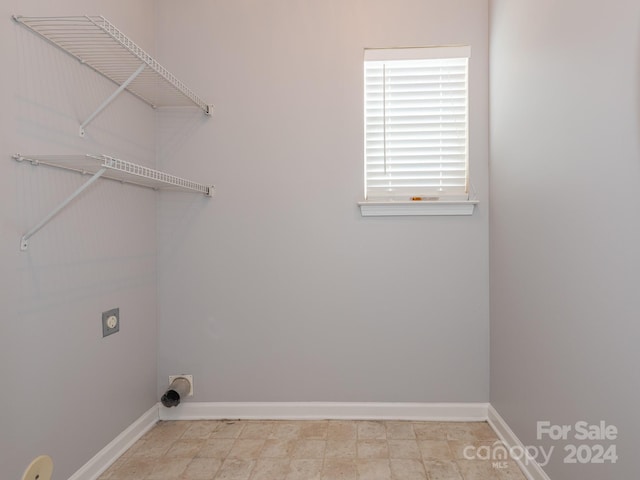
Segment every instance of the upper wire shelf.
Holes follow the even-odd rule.
[[[13,19],[28,28],[110,80],[129,91],[153,107],[176,106],[196,106],[204,111],[207,116],[211,114],[212,106],[208,104],[111,23],[102,16],[77,16],[31,17],[15,15]]]

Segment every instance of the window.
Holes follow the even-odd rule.
[[[360,207],[386,203],[439,203],[438,212],[444,204],[458,204],[473,209],[473,202],[469,202],[468,147],[468,71],[469,47],[427,47],[429,48],[365,49],[364,68],[365,94],[365,200]]]

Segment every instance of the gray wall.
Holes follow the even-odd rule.
[[[46,452],[55,458],[55,479],[67,478],[153,404],[169,373],[195,373],[196,401],[313,401],[487,401],[488,397],[488,91],[488,9],[486,1],[281,1],[59,1],[55,3],[11,0],[0,7],[3,62],[0,161],[0,247],[2,252],[0,346],[0,377],[12,390],[5,396],[0,421],[0,472],[8,478],[17,478],[32,458]],[[362,72],[363,47],[471,43],[472,47],[471,174],[481,202],[473,217],[361,218],[356,203],[363,195]],[[8,19],[12,15],[104,14],[218,108],[208,121],[198,112],[175,111],[156,116],[146,105],[124,94],[88,128],[85,140],[76,136],[78,124],[114,87]],[[159,166],[173,173],[218,184],[218,196],[211,200],[185,193],[155,194],[141,188],[100,181],[33,238],[28,253],[18,249],[20,235],[86,179],[71,173],[16,163],[8,157],[14,153],[106,153],[151,166],[157,153]],[[121,333],[102,340],[99,313],[116,306],[121,307]],[[156,305],[161,321],[156,331]]]
[[[169,170],[217,184],[215,199],[161,197],[159,236],[159,385],[164,386],[170,373],[195,374],[195,401],[488,401],[488,220],[487,216],[488,86],[488,3],[484,1],[367,0],[193,1],[158,1],[158,54],[194,81],[195,88],[217,105],[212,118],[206,122],[188,115],[164,116],[159,125],[159,163]],[[363,48],[471,43],[471,174],[481,202],[473,217],[361,218],[356,201],[363,199]],[[185,121],[193,127],[174,133]]]
[[[112,85],[9,19],[11,14],[34,15],[103,14],[148,49],[154,49],[153,1],[58,0],[54,2],[11,0],[0,4],[0,105],[0,259],[0,377],[2,384],[0,419],[0,477],[17,480],[34,456],[50,453],[55,461],[54,479],[67,478],[156,402],[156,196],[152,191],[108,181],[99,182],[32,238],[28,252],[19,251],[19,238],[86,179],[77,174],[18,163],[9,158],[14,153],[105,153],[152,166],[155,156],[154,112],[129,94],[122,97],[88,127],[86,139],[78,138],[78,125],[113,89]],[[119,333],[102,340],[101,311],[120,306],[122,325]]]
[[[640,300],[638,274],[640,263],[639,129],[640,41],[639,36],[640,4],[635,0],[618,0],[606,3],[576,1],[493,0],[491,18],[491,350],[491,402],[526,445],[557,446],[547,473],[555,480],[629,479],[640,477],[637,448],[640,443],[638,349]],[[563,465],[565,444],[582,442],[540,442],[536,437],[536,421],[546,421],[572,425],[581,420],[593,423],[603,420],[618,427],[620,434],[617,443],[619,462],[614,465]]]

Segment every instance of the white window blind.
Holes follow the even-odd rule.
[[[434,47],[429,48],[377,49],[365,50],[364,72],[365,78],[365,189],[367,200],[468,200],[468,71],[469,47]]]

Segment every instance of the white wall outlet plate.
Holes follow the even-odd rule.
[[[189,383],[189,392],[187,396],[193,396],[193,375],[189,374],[181,374],[179,375],[170,375],[169,378],[169,386],[175,379],[180,378],[185,378]]]

